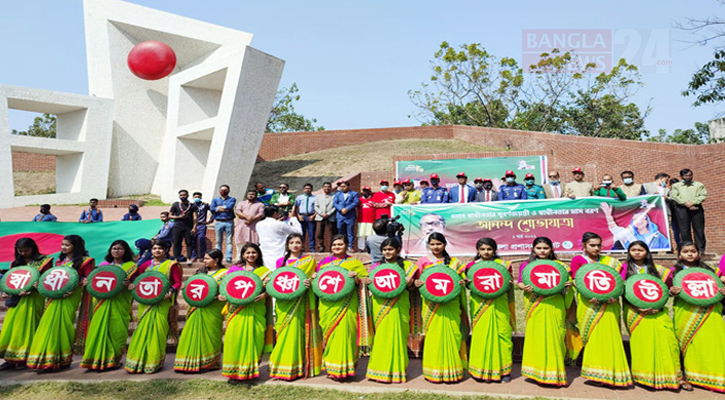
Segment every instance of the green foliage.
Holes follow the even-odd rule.
[[[715,50],[713,59],[705,64],[697,71],[693,75],[687,89],[682,92],[682,95],[686,97],[691,96],[695,96],[694,106],[700,106],[706,104],[714,104],[722,102],[725,98],[725,50]]]
[[[283,132],[306,131],[321,131],[326,129],[322,126],[315,126],[317,119],[306,119],[303,115],[296,113],[293,103],[300,100],[299,90],[296,83],[293,83],[291,87],[280,89],[276,94],[273,108],[267,123],[265,132]]]
[[[45,113],[42,117],[35,117],[33,123],[29,127],[27,131],[18,131],[13,129],[10,134],[49,138],[56,138],[56,116],[54,115]]]
[[[523,69],[512,57],[499,58],[489,53],[479,44],[464,44],[455,48],[443,41],[431,62],[432,75],[429,82],[423,83],[420,90],[409,91],[409,98],[420,111],[416,116],[425,125],[441,125],[456,124],[552,132],[588,136],[640,140],[645,133],[644,120],[649,113],[649,106],[642,110],[630,100],[642,84],[638,69],[622,59],[609,73],[593,73],[597,66],[592,63],[581,66],[579,57],[572,53],[555,50],[550,53],[542,53],[538,62]]]
[[[668,134],[665,129],[659,129],[658,134],[656,135],[648,135],[647,141],[686,144],[692,144],[696,145],[716,142],[710,138],[709,127],[708,123],[703,123],[697,122],[694,129],[676,129],[672,134]]]

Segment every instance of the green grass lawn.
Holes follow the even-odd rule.
[[[425,393],[406,391],[398,391],[367,393],[312,388],[293,384],[241,385],[231,385],[223,381],[201,380],[156,380],[152,381],[127,381],[88,383],[70,382],[41,382],[32,384],[0,386],[0,398],[18,400],[42,399],[55,400],[113,400],[117,399],[152,400],[217,400],[247,399],[260,400],[268,399],[279,400],[321,399],[330,400],[382,400],[395,399],[400,400],[495,399],[488,396],[452,396],[439,393]]]

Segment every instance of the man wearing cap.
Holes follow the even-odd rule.
[[[476,198],[475,202],[490,202],[498,200],[498,191],[494,188],[492,180],[488,178],[485,179],[478,177],[474,181],[475,185],[477,189]]]
[[[499,187],[498,199],[499,201],[512,200],[525,200],[528,198],[527,195],[526,188],[521,184],[515,182],[516,176],[512,170],[508,170],[505,174],[505,183]]]
[[[561,177],[557,171],[550,171],[548,174],[548,182],[545,184],[543,186],[547,198],[557,198],[566,197],[561,183],[559,179]]]
[[[475,202],[476,191],[475,188],[467,184],[467,175],[463,172],[459,172],[456,176],[458,181],[458,185],[450,189],[449,196],[449,203],[468,203]]]
[[[348,181],[342,181],[339,186],[339,190],[335,195],[333,203],[337,212],[336,216],[338,232],[341,234],[346,234],[348,238],[348,242],[351,250],[354,242],[354,226],[356,219],[357,213],[356,213],[359,202],[359,197],[357,192],[350,190]]]
[[[567,183],[565,187],[565,195],[571,199],[587,197],[591,197],[593,194],[593,189],[591,183],[583,181],[584,175],[583,171],[579,166],[573,169],[572,173],[574,181]]]
[[[372,195],[372,204],[375,209],[375,217],[371,223],[376,219],[380,218],[384,215],[391,216],[391,205],[395,203],[395,193],[389,191],[389,183],[386,179],[380,180],[380,191],[376,192]],[[372,235],[372,227],[370,231]]]
[[[531,173],[526,173],[524,181],[527,195],[527,199],[546,199],[546,194],[542,186],[535,184],[535,176]]]
[[[370,186],[364,186],[359,200],[357,224],[357,229],[356,233],[358,241],[357,247],[360,250],[364,249],[367,237],[373,235],[373,224],[376,219],[376,211],[374,198]]]
[[[421,199],[421,203],[426,204],[433,204],[448,203],[449,195],[447,189],[439,186],[440,180],[438,174],[433,173],[435,174],[431,174],[430,179],[431,186],[423,192]]]
[[[396,196],[396,204],[416,204],[420,203],[422,194],[420,190],[415,190],[413,181],[407,179],[403,184],[404,190],[400,194]]]

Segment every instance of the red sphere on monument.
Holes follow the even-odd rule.
[[[169,75],[175,67],[176,63],[176,55],[172,48],[163,42],[155,41],[145,41],[138,44],[129,52],[127,60],[128,66],[132,73],[141,79],[150,80],[156,80],[161,79]]]

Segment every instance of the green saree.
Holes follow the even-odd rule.
[[[131,308],[132,298],[130,290],[124,290],[115,297],[107,299],[93,299],[93,310],[86,340],[84,356],[79,367],[100,371],[121,367],[120,363],[128,337],[128,329],[131,318]],[[119,266],[126,272],[126,278],[130,280],[138,269],[132,260]],[[104,261],[100,266],[112,265]]]
[[[195,307],[189,306],[187,317],[177,348],[174,364],[174,371],[187,373],[218,369],[220,365],[222,341],[223,314],[224,302],[216,300],[204,307]],[[207,273],[214,278],[218,285],[227,272],[227,267]]]
[[[3,357],[9,364],[25,364],[28,357],[29,350],[44,310],[45,299],[35,290],[31,290],[28,295],[21,296],[18,304],[14,307],[8,308],[0,332],[0,357]],[[41,274],[47,269],[53,266],[53,257],[45,257],[41,259],[33,262],[27,265],[37,268]]]
[[[322,361],[322,341],[317,310],[316,297],[310,289],[306,293],[294,300],[275,300],[276,319],[275,328],[277,336],[276,343],[269,359],[270,378],[290,381],[300,378],[312,377],[320,374]],[[287,265],[281,266],[282,259],[278,261],[278,268],[299,268],[310,278],[318,267],[315,258],[308,255],[296,260],[287,260]]]
[[[409,291],[405,290],[402,294],[395,298],[387,299],[372,297],[372,312],[375,336],[385,339],[375,341],[370,356],[366,375],[368,379],[386,383],[404,383],[406,379],[406,370],[409,362],[408,357],[407,339],[409,334],[410,310]],[[406,276],[411,277],[416,271],[416,265],[408,261],[404,261]]]
[[[237,306],[229,305],[229,314],[227,318],[226,332],[224,346],[222,375],[233,380],[249,380],[259,377],[259,364],[261,356],[265,349],[265,340],[267,328],[267,301],[263,299],[244,306]],[[265,266],[254,268],[254,273],[264,280],[270,272]]]

